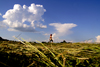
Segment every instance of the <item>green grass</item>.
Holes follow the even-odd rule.
[[[23,39],[21,40],[24,40],[19,42],[9,41],[1,41],[0,44],[0,64],[7,66],[16,67],[33,67],[31,66],[36,67],[48,67],[46,66],[53,67],[94,67],[92,66],[96,67],[100,66],[100,44],[80,43],[69,43],[71,44],[65,43],[42,43],[38,41],[38,43],[34,43],[30,42],[32,43],[27,42]],[[12,65],[13,63],[14,65],[14,66]],[[4,60],[1,60],[2,59]]]

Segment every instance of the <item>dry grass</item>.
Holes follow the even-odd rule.
[[[60,64],[60,66],[65,67],[67,62],[66,58],[69,57],[70,57],[81,60],[88,60],[90,58],[95,57],[99,57],[100,55],[100,44],[96,44],[80,43],[74,43],[70,44],[64,43],[51,43],[53,44],[48,43],[44,44],[46,43],[43,44],[35,43],[35,45],[33,45],[27,42],[25,43],[21,41],[23,44],[16,44],[4,42],[0,44],[0,51],[3,51],[7,53],[15,53],[21,55],[25,54],[26,56],[30,56],[30,57],[36,53],[34,52],[38,52],[40,54],[38,55],[39,54],[35,55],[39,58],[40,58],[40,61],[38,62],[46,64],[48,66],[58,66],[49,58],[51,57],[52,57],[54,61],[56,59],[59,64],[58,65]],[[28,65],[28,67],[33,65],[35,64],[34,60],[32,63]],[[42,60],[39,56],[39,55],[43,57]],[[50,57],[47,55],[45,54],[50,54]],[[44,58],[46,59],[43,59]],[[60,59],[61,58],[63,59]]]

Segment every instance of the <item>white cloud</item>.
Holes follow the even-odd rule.
[[[56,33],[53,33],[52,37],[54,38],[56,35]]]
[[[70,23],[65,23],[63,24],[59,23],[52,23],[48,25],[53,26],[54,26],[58,33],[59,34],[62,36],[66,34],[70,34],[71,33],[70,29],[73,29],[71,28],[78,26],[76,24]]]
[[[92,40],[86,40],[84,41],[79,42],[81,43],[92,43],[94,41]]]
[[[37,24],[37,27],[42,28],[47,28],[47,26],[42,24]]]
[[[85,42],[90,43],[94,42],[92,41],[94,40],[88,40]]]
[[[99,43],[100,43],[100,35],[96,36],[96,42]]]
[[[42,24],[42,23],[39,22],[44,20],[42,17],[42,15],[45,14],[43,13],[47,11],[43,8],[43,5],[35,5],[33,2],[29,7],[25,5],[21,6],[22,5],[16,4],[14,5],[13,9],[9,9],[5,14],[6,15],[1,16],[4,18],[3,22],[10,28],[7,30],[12,31],[16,31],[31,32],[35,32],[35,28],[37,27],[42,28],[47,28],[47,26]],[[27,24],[24,22],[29,22]]]
[[[0,15],[2,16],[1,12]]]

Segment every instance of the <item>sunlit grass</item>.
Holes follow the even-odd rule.
[[[21,39],[25,41],[25,43],[20,40],[16,38],[18,40],[23,43],[26,47],[31,47],[33,50],[34,51],[39,53],[41,57],[42,56],[43,57],[42,60],[43,58],[46,59],[42,61],[44,63],[48,66],[56,66],[55,63],[52,62],[52,60],[49,60],[51,59],[47,57],[44,53],[39,50],[34,46],[32,45],[28,42],[23,39],[23,38]],[[63,55],[62,53],[62,57],[63,59],[64,57],[63,62],[62,64],[60,60],[59,61],[59,56],[55,57],[57,56],[47,47],[42,43],[38,41],[37,42],[41,43],[41,45],[49,51],[52,55],[54,60],[56,59],[61,66],[64,67],[65,65],[65,57]],[[29,48],[28,50],[30,50]],[[25,52],[26,52],[26,51],[25,50]],[[60,55],[60,54],[59,53],[59,55]],[[40,61],[40,62],[41,62],[41,61]]]
[[[74,43],[70,44],[64,43],[42,43],[38,41],[37,42],[39,43],[33,43],[33,44],[26,41],[22,38],[23,41],[22,41],[18,39],[17,40],[21,41],[18,43],[12,44],[14,43],[6,42],[6,41],[1,43],[0,46],[0,51],[3,52],[1,51],[8,53],[8,54],[13,53],[20,54],[18,55],[23,56],[24,54],[28,57],[29,57],[33,58],[31,59],[32,61],[27,65],[28,67],[32,66],[34,67],[34,65],[36,66],[40,66],[38,65],[36,64],[45,64],[46,66],[55,67],[59,66],[63,67],[67,67],[71,66],[69,67],[73,66],[71,67],[75,66],[83,64],[84,67],[84,63],[82,62],[86,62],[89,66],[91,60],[89,59],[98,58],[99,58],[100,54],[100,44],[96,44],[80,43]],[[75,63],[75,65],[73,64],[71,63]],[[97,65],[98,67],[98,63],[96,63]],[[94,59],[93,61],[95,61]]]

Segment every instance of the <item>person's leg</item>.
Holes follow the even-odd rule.
[[[53,44],[53,39],[52,42]]]

